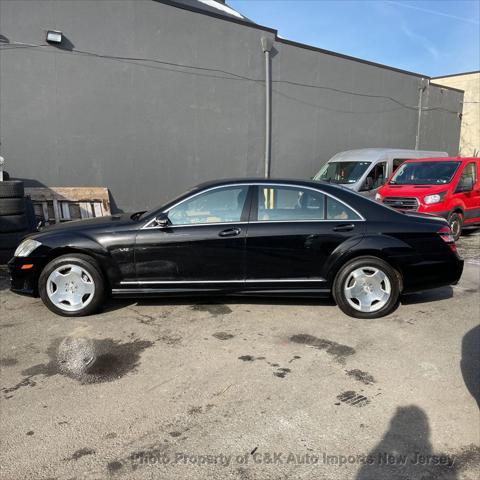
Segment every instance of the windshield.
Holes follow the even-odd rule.
[[[405,163],[400,166],[395,173],[389,183],[395,185],[436,185],[449,183],[452,179],[460,163],[455,161],[443,161],[439,162],[419,162]]]
[[[339,184],[352,184],[357,182],[362,176],[371,163],[372,162],[360,162],[351,161],[347,162],[333,162],[325,164],[323,168],[315,175],[314,180],[321,180]]]

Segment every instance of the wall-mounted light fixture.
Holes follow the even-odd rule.
[[[61,31],[53,30],[48,30],[46,36],[46,40],[48,43],[52,43],[59,44],[62,42],[62,33]]]

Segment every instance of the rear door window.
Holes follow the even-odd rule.
[[[267,185],[258,187],[258,215],[257,217],[259,221],[290,221],[313,220],[323,220],[325,217],[325,195],[315,190],[305,189],[293,186],[283,186]]]
[[[327,204],[326,202],[327,210],[327,220],[361,220],[361,217],[354,211],[349,207],[343,203],[331,197],[327,197]]]

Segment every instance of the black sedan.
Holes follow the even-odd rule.
[[[375,318],[388,314],[396,308],[401,293],[417,291],[458,282],[464,267],[446,221],[432,216],[399,212],[372,201],[344,188],[326,183],[290,180],[239,179],[212,182],[200,185],[161,207],[145,212],[116,215],[55,225],[30,236],[21,243],[9,265],[13,291],[40,296],[49,309],[63,316],[84,316],[97,310],[108,293],[114,296],[226,294],[333,297],[344,313],[359,318]]]

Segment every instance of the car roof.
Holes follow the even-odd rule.
[[[474,160],[479,160],[479,158],[475,157],[431,157],[429,158],[424,158],[410,159],[405,161],[405,163],[431,162],[436,162],[455,161],[466,162]]]
[[[433,156],[441,154],[446,155],[446,152],[423,150],[404,149],[388,148],[367,148],[363,149],[359,149],[344,151],[338,153],[331,157],[329,161],[335,162],[339,161],[352,160],[353,156],[355,161],[376,161],[382,158],[386,155],[397,155],[406,156],[411,155],[415,158],[419,153]]]
[[[203,189],[211,187],[235,184],[250,184],[254,183],[271,184],[283,184],[300,185],[314,187],[318,187],[319,184],[326,185],[331,185],[327,182],[307,180],[302,179],[282,178],[247,177],[242,177],[240,178],[230,178],[214,180],[201,183],[194,187],[195,190],[199,189]]]

